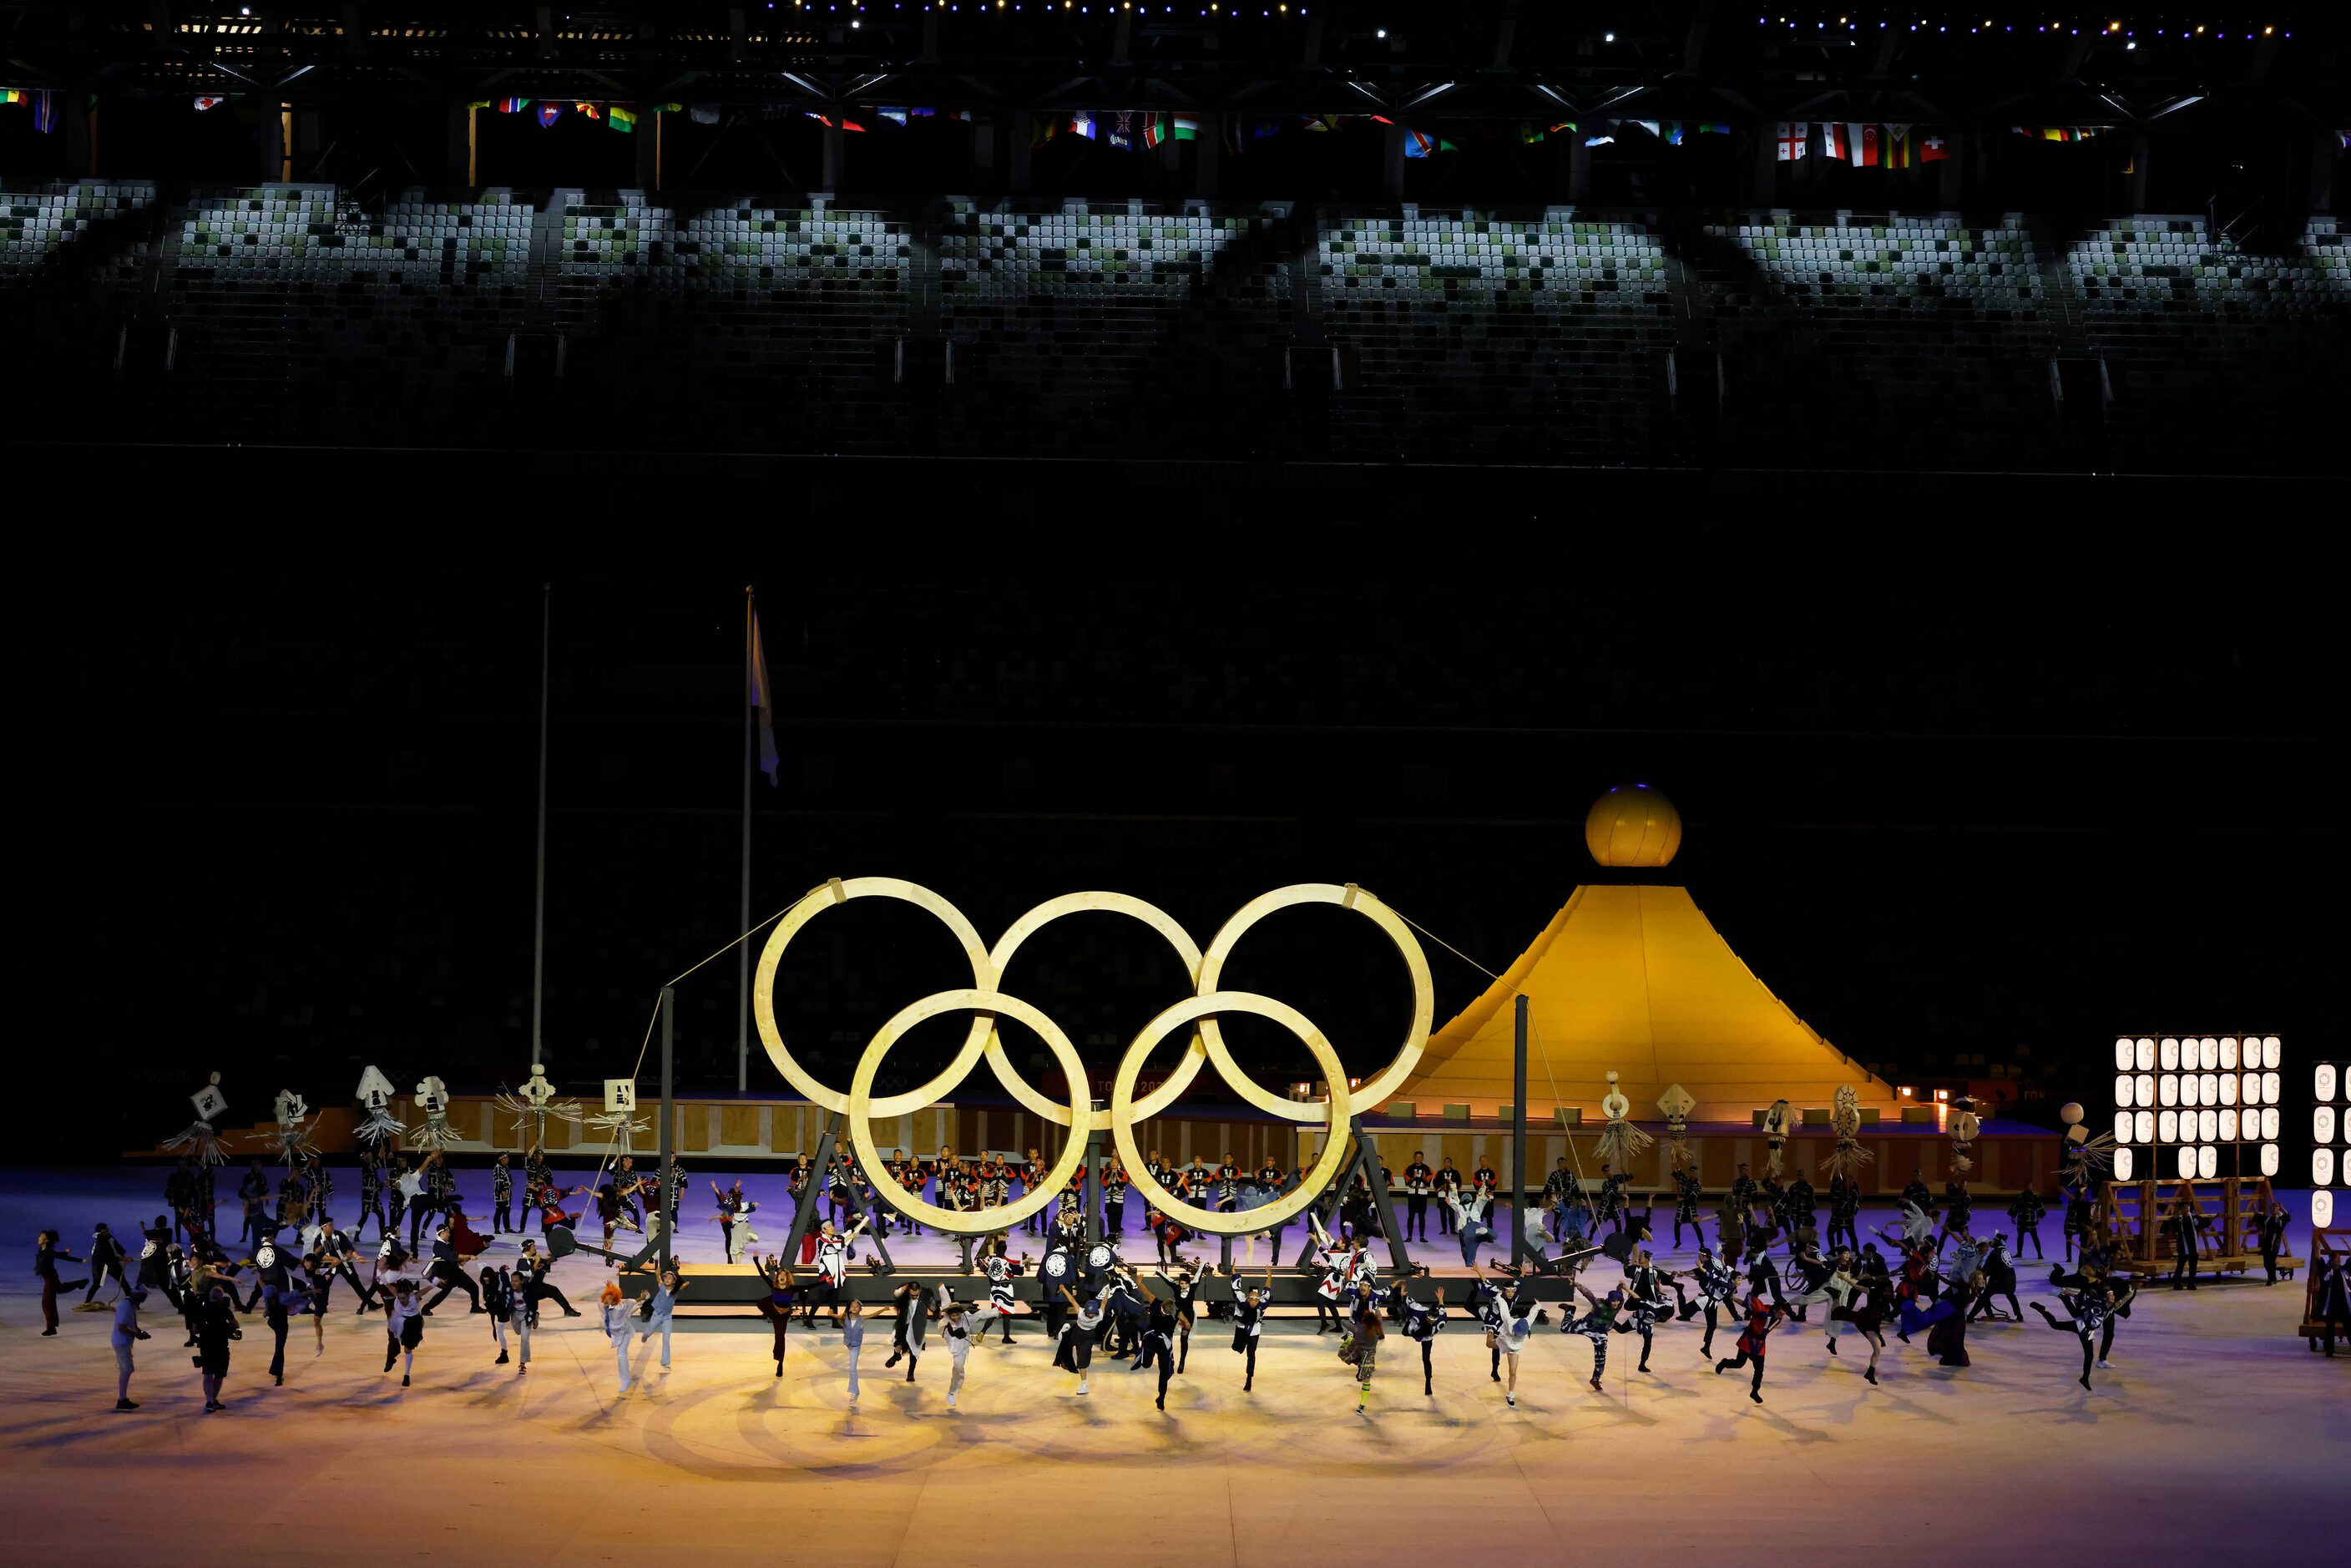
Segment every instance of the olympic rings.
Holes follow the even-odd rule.
[[[778,922],[761,951],[753,992],[754,1015],[764,1047],[788,1082],[811,1103],[849,1117],[852,1142],[877,1189],[904,1213],[949,1233],[980,1235],[1037,1213],[1083,1163],[1085,1136],[1108,1124],[1136,1186],[1165,1213],[1211,1234],[1241,1234],[1288,1219],[1312,1201],[1342,1164],[1341,1132],[1357,1103],[1375,1104],[1392,1096],[1417,1065],[1433,1023],[1434,988],[1425,954],[1406,924],[1378,899],[1351,884],[1301,883],[1273,890],[1252,899],[1225,923],[1205,953],[1170,915],[1143,900],[1115,893],[1082,892],[1050,899],[1019,917],[990,950],[960,909],[927,888],[895,878],[834,880],[805,895]],[[772,988],[783,953],[798,931],[824,908],[859,897],[890,897],[916,904],[938,917],[957,941],[972,968],[972,987],[936,993],[900,1010],[869,1041],[846,1094],[819,1081],[792,1057],[775,1021]],[[1340,1059],[1322,1033],[1294,1008],[1259,994],[1218,990],[1221,970],[1242,935],[1270,913],[1304,904],[1332,904],[1364,914],[1389,936],[1405,963],[1414,995],[1405,1042],[1386,1068],[1351,1092]],[[1196,995],[1165,1010],[1134,1039],[1122,1061],[1107,1109],[1093,1106],[1074,1046],[1037,1008],[999,989],[1006,967],[1026,939],[1052,920],[1081,911],[1124,914],[1157,930],[1184,962]],[[958,1086],[983,1055],[1001,1085],[1025,1110],[1071,1129],[1050,1178],[1017,1203],[972,1213],[939,1210],[890,1179],[878,1159],[868,1119],[905,1114],[934,1105]],[[1205,1061],[1250,1105],[1286,1121],[1328,1124],[1324,1149],[1302,1186],[1278,1203],[1238,1216],[1221,1215],[1184,1203],[1150,1178],[1135,1145],[1133,1124],[1165,1112],[1193,1082]],[[1242,1071],[1227,1046],[1214,1014],[1248,1011],[1279,1021],[1306,1043],[1330,1087],[1328,1102],[1305,1103],[1275,1094]],[[871,1088],[886,1051],[915,1022],[962,1007],[976,1010],[970,1031],[946,1068],[919,1088],[873,1100]],[[1002,1047],[995,1024],[999,1012],[1029,1025],[1047,1042],[1070,1079],[1071,1100],[1064,1106],[1026,1082]],[[1149,1051],[1178,1025],[1197,1020],[1197,1029],[1165,1082],[1138,1101],[1132,1091]]]
[[[931,1204],[895,1181],[878,1154],[869,1120],[876,1110],[869,1096],[872,1082],[888,1050],[910,1027],[938,1013],[968,1007],[981,1009],[983,1021],[995,1013],[1005,1013],[1029,1026],[1047,1042],[1065,1070],[1073,1103],[1090,1100],[1085,1067],[1065,1033],[1047,1015],[1025,1000],[990,989],[970,988],[938,992],[909,1005],[882,1026],[861,1057],[849,1093],[848,1128],[861,1166],[881,1198],[911,1218],[947,1233],[977,1235],[1008,1228],[1045,1207],[1083,1164],[1087,1147],[1083,1135],[1070,1135],[1046,1180],[1014,1202],[982,1211],[949,1211]]]
[[[754,981],[753,1002],[756,1023],[768,1053],[789,1083],[812,1103],[833,1112],[847,1112],[849,1097],[822,1083],[799,1066],[784,1044],[774,1018],[772,992],[776,969],[793,936],[821,910],[860,896],[891,897],[917,904],[939,917],[961,944],[971,965],[975,988],[992,989],[995,980],[993,966],[975,927],[954,904],[926,888],[894,878],[858,878],[829,883],[808,894],[778,922],[762,951]],[[954,1061],[929,1084],[872,1103],[870,1113],[886,1116],[905,1114],[935,1103],[960,1082],[985,1049],[994,1027],[985,1013],[978,1017]]]
[[[1248,992],[1212,992],[1175,1004],[1144,1027],[1123,1056],[1113,1085],[1109,1119],[1113,1138],[1133,1186],[1158,1210],[1194,1230],[1226,1236],[1244,1235],[1284,1224],[1320,1196],[1344,1160],[1347,1141],[1342,1133],[1352,1116],[1353,1105],[1343,1063],[1322,1032],[1294,1008],[1268,997]],[[1316,1165],[1291,1193],[1267,1205],[1230,1214],[1201,1208],[1179,1199],[1153,1177],[1134,1137],[1134,1123],[1144,1118],[1132,1098],[1137,1075],[1150,1051],[1172,1028],[1217,1011],[1252,1012],[1283,1024],[1309,1048],[1329,1085],[1327,1134]]]

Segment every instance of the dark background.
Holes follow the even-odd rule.
[[[734,935],[738,863],[743,583],[757,582],[778,702],[781,786],[755,783],[754,916],[837,874],[906,876],[957,902],[987,937],[1052,894],[1107,886],[1164,905],[1203,942],[1248,897],[1289,881],[1356,881],[1486,966],[1505,967],[1586,873],[1583,811],[1610,784],[1640,779],[1670,791],[1687,826],[1675,872],[1759,977],[1844,1050],[1906,1082],[1981,1077],[1991,1063],[2102,1119],[2116,1031],[2261,1030],[2287,1041],[2287,1175],[2299,1174],[2310,1061],[2342,1055],[2335,1005],[2344,949],[2340,612],[2309,538],[2266,516],[2205,512],[2166,527],[1887,516],[1840,530],[1768,520],[1805,507],[1715,507],[1703,523],[1629,505],[1482,517],[1474,502],[1383,524],[1161,523],[1181,497],[1075,493],[1053,522],[987,521],[943,491],[919,507],[794,517],[789,496],[697,497],[684,481],[674,510],[571,516],[608,526],[539,555],[494,548],[495,517],[437,542],[287,538],[257,566],[206,556],[29,561],[12,581],[7,695],[19,1083],[69,1097],[66,1115],[21,1100],[16,1157],[95,1157],[149,1145],[187,1121],[186,1095],[217,1070],[242,1126],[282,1087],[343,1104],[364,1064],[485,1088],[528,1073],[541,584],[554,581],[545,1038],[550,1074],[577,1092],[631,1070],[656,988]],[[881,1019],[923,993],[963,982],[952,946],[926,916],[872,901],[822,915],[791,950],[778,1003],[789,1039],[838,1083]],[[1401,1023],[1402,971],[1367,922],[1313,908],[1259,926],[1227,977],[1296,1002],[1360,1071],[1384,1062]],[[1097,915],[1053,925],[1025,946],[1010,975],[1105,1071],[1141,1023],[1186,990],[1176,960],[1140,925]],[[682,1082],[732,1088],[737,989],[731,956],[683,983]],[[680,554],[681,517],[782,515],[743,546]],[[1485,977],[1432,945],[1440,1021],[1479,994]],[[910,1038],[887,1076],[927,1073],[962,1033],[945,1019]],[[1270,1083],[1305,1065],[1281,1036],[1234,1029]],[[781,1087],[754,1041],[753,1091]]]

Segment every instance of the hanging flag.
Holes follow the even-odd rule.
[[[0,105],[26,102],[28,99],[28,93],[24,89],[0,88]]]
[[[1138,140],[1144,148],[1152,148],[1163,144],[1166,138],[1166,125],[1165,117],[1155,113],[1143,116],[1142,122],[1138,129]]]
[[[1881,128],[1873,122],[1851,127],[1855,138],[1855,162],[1864,167],[1883,167],[1882,138]]]
[[[1945,161],[1949,157],[1949,145],[1947,140],[1938,133],[1929,131],[1919,138],[1917,145],[1917,159],[1920,163]]]
[[[760,769],[768,776],[772,788],[777,785],[779,761],[773,732],[773,707],[772,694],[758,620],[755,609],[752,612],[749,656],[750,662],[749,677],[758,727]]]
[[[1849,136],[1850,127],[1843,123],[1830,122],[1823,126],[1823,154],[1827,158],[1851,162]]]
[[[1310,131],[1323,132],[1337,131],[1340,127],[1343,117],[1335,114],[1302,117],[1302,127]]]
[[[1917,148],[1908,124],[1889,123],[1883,128],[1882,150],[1884,163],[1887,168],[1905,169],[1914,167],[1917,162]]]
[[[1651,137],[1662,139],[1663,133],[1660,121],[1640,120],[1630,122],[1643,128]]]
[[[1178,114],[1173,116],[1172,133],[1173,139],[1178,141],[1195,141],[1197,137],[1197,120],[1196,117]]]
[[[1404,133],[1405,138],[1405,155],[1408,158],[1427,158],[1437,152],[1458,151],[1457,145],[1434,135],[1405,128]]]
[[[1698,125],[1697,129],[1699,133],[1729,136],[1731,132],[1731,127],[1727,123],[1706,122]]]
[[[902,107],[878,107],[874,111],[880,119],[890,121],[903,127],[907,124],[910,117],[909,110]]]
[[[528,110],[533,100],[527,98],[505,98],[496,100],[495,106],[499,112],[505,114],[515,114]]]
[[[602,118],[601,107],[597,103],[581,100],[574,102],[574,110],[588,119],[598,120]]]
[[[201,111],[210,110],[225,103],[226,99],[224,95],[198,95],[193,99],[193,106],[196,110]]]
[[[721,116],[721,105],[715,103],[697,102],[691,106],[689,112],[693,123],[705,125],[718,125]]]
[[[44,133],[52,133],[56,131],[58,118],[57,95],[55,89],[39,89],[35,93],[33,100],[33,119],[36,131]]]
[[[1089,141],[1097,140],[1097,128],[1093,116],[1088,111],[1078,111],[1070,117],[1069,129],[1072,134]]]
[[[1791,162],[1802,160],[1808,155],[1810,122],[1775,122],[1776,162]]]
[[[1039,116],[1032,122],[1030,144],[1032,149],[1046,145],[1059,134],[1063,121],[1057,116]]]
[[[1665,139],[1668,144],[1677,146],[1685,144],[1685,123],[1677,120],[1665,122]]]
[[[537,111],[538,121],[542,129],[552,127],[565,111],[563,104],[553,102],[541,103]]]
[[[1107,135],[1108,145],[1116,150],[1130,151],[1135,146],[1134,114],[1131,111],[1118,111],[1113,116]]]
[[[623,132],[633,132],[638,120],[637,112],[632,105],[615,103],[610,106],[608,122],[612,130]]]

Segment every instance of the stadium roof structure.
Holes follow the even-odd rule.
[[[1630,8],[1549,0],[1327,0],[1318,4],[1134,3],[1131,0],[608,0],[584,6],[496,0],[360,0],[185,5],[173,0],[0,0],[12,86],[166,95],[266,93],[291,104],[458,102],[505,97],[767,106],[823,112],[882,101],[1005,116],[1113,106],[1180,113],[1411,115],[1427,120],[1615,114],[1759,123],[1783,119],[2139,124],[2187,109],[2258,100],[2317,126],[2351,124],[2351,75],[2341,68],[2346,8],[2331,1],[2277,0],[2250,17],[2173,11],[1916,7],[1734,5],[1728,0],[1663,0]]]

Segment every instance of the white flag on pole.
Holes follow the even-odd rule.
[[[758,620],[755,610],[752,616],[749,673],[758,722],[759,766],[772,786],[777,786],[779,762],[773,732],[772,693]]]

